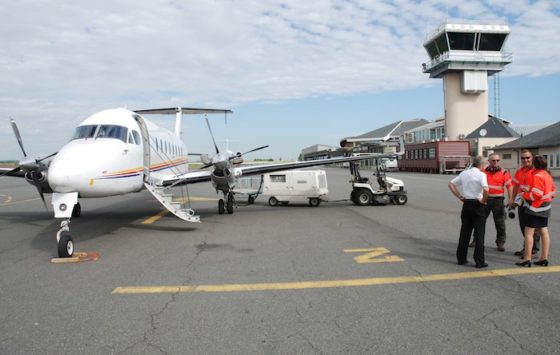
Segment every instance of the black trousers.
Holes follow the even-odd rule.
[[[525,227],[527,223],[526,207],[522,206],[518,206],[519,225],[523,236],[524,236],[525,228]],[[540,239],[541,239],[539,231],[535,231],[534,236],[533,250],[539,250]]]
[[[485,262],[484,251],[485,223],[486,225],[486,207],[476,200],[465,200],[461,212],[461,226],[459,242],[457,249],[457,261],[461,264],[467,261],[468,247],[471,234],[474,229],[474,237],[475,245],[474,254],[473,258],[477,266]]]
[[[504,246],[506,239],[506,228],[505,224],[506,216],[504,202],[504,197],[489,197],[487,202],[486,209],[486,219],[492,213],[496,230],[497,231],[496,240],[496,244],[499,246]]]

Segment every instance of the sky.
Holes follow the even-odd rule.
[[[244,152],[268,143],[269,147],[246,158],[296,159],[303,148],[316,144],[338,146],[341,138],[359,135],[399,120],[417,118],[433,120],[443,116],[443,88],[441,79],[432,79],[422,72],[421,65],[430,59],[422,46],[427,34],[446,22],[507,23],[512,30],[505,47],[514,59],[500,75],[500,116],[515,125],[558,122],[560,118],[560,1],[499,0],[441,1],[435,0],[275,1],[244,0],[174,1],[147,0],[105,1],[59,1],[22,0],[4,2],[0,8],[0,160],[21,158],[22,154],[9,124],[10,117],[17,121],[28,155],[39,157],[55,152],[67,142],[80,122],[97,111],[118,107],[133,109],[176,107],[228,108],[235,112],[226,118],[221,115],[208,116],[219,148]],[[190,152],[213,153],[213,145],[203,117],[189,115],[183,122],[183,139]],[[148,118],[172,130],[175,116],[155,116]],[[493,113],[494,104],[491,100],[488,112]]]

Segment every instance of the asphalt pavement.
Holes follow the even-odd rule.
[[[253,205],[247,205],[242,195],[233,215],[217,215],[217,195],[208,182],[188,187],[191,206],[201,217],[202,223],[186,223],[167,213],[148,192],[98,199],[81,200],[82,217],[72,219],[71,230],[78,251],[100,253],[98,261],[58,264],[50,262],[56,255],[56,233],[60,223],[53,218],[52,205],[47,212],[33,187],[20,178],[0,178],[0,354],[159,354],[399,354],[468,353],[547,354],[558,353],[560,310],[560,240],[560,205],[555,200],[550,225],[552,243],[549,267],[519,268],[512,253],[523,246],[517,220],[507,220],[506,252],[495,249],[495,230],[491,220],[487,220],[486,253],[487,269],[475,269],[470,248],[468,265],[457,266],[455,256],[460,224],[460,204],[446,187],[453,176],[403,173],[389,174],[406,182],[408,204],[358,207],[348,201],[351,189],[347,169],[327,168],[330,201],[313,208],[304,203],[270,207],[261,195]]]

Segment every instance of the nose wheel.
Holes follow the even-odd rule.
[[[63,258],[72,257],[74,250],[74,245],[73,240],[69,232],[70,219],[62,220],[60,229],[57,233],[57,241],[58,257]]]
[[[220,214],[224,214],[226,210],[228,214],[233,214],[235,200],[232,192],[226,192],[228,193],[224,193],[224,199],[219,199],[218,204],[218,213]]]

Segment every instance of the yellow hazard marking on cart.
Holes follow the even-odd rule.
[[[553,267],[515,268],[441,274],[420,275],[412,276],[368,278],[364,279],[336,280],[295,282],[243,284],[189,285],[165,286],[146,286],[118,287],[113,290],[111,294],[151,294],[174,293],[214,293],[268,291],[293,290],[316,289],[350,287],[371,286],[442,281],[448,281],[513,276],[533,274],[554,273],[560,272],[560,266],[551,266]]]
[[[405,261],[401,257],[394,255],[385,255],[390,253],[390,250],[385,248],[379,247],[377,248],[372,248],[350,249],[345,249],[344,252],[347,253],[365,253],[365,254],[354,257],[354,260],[358,263],[379,263],[396,262]]]

